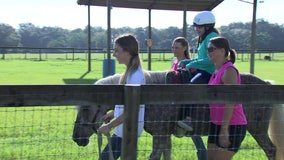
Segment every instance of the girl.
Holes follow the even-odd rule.
[[[178,68],[178,63],[182,60],[186,59],[188,60],[190,59],[189,52],[189,45],[187,40],[183,37],[178,37],[174,39],[172,45],[172,51],[176,59],[173,64],[171,68],[171,71],[176,71]],[[202,136],[192,135],[191,134],[192,141],[193,141],[195,145],[197,150],[197,154],[198,160],[207,160],[207,154],[205,146],[201,137]],[[187,108],[182,108],[181,111],[181,115],[186,114],[187,114],[186,109]]]
[[[199,37],[198,39],[197,50],[198,58],[189,60],[187,59],[182,60],[179,62],[179,66],[184,67],[185,67],[192,72],[193,76],[193,77],[190,81],[191,84],[208,84],[208,82],[210,78],[212,73],[214,72],[215,68],[214,64],[209,60],[207,49],[208,45],[210,39],[219,35],[219,31],[215,28],[214,27],[216,22],[215,17],[211,11],[203,11],[198,14],[194,17],[193,24],[195,28],[195,30]],[[193,130],[191,123],[191,119],[190,115],[191,111],[189,106],[188,108],[182,109],[183,114],[182,115],[177,123],[180,127],[187,131],[192,132]],[[204,145],[201,138],[200,137],[198,141],[201,145]],[[206,156],[201,156],[206,158],[198,158],[201,160],[207,160]],[[205,148],[203,152],[207,152]]]
[[[193,25],[195,28],[196,32],[199,36],[197,49],[198,57],[197,59],[188,60],[184,60],[180,61],[179,65],[182,66],[186,66],[187,69],[192,69],[192,68],[196,69],[194,73],[193,72],[194,76],[191,80],[191,84],[207,84],[211,76],[215,69],[214,65],[209,59],[207,51],[208,44],[210,39],[219,35],[219,31],[215,28],[214,29],[215,23],[215,17],[212,12],[208,11],[203,11],[195,16],[193,23]]]
[[[145,84],[145,78],[144,73],[142,69],[138,52],[138,42],[135,37],[129,34],[119,36],[115,41],[113,57],[114,56],[120,64],[125,64],[126,68],[125,72],[122,75],[120,79],[120,84]],[[107,124],[99,128],[99,132],[103,133],[103,134],[108,136],[111,130],[115,127],[114,133],[111,138],[111,144],[114,159],[118,159],[121,154],[121,146],[123,135],[123,115],[124,105],[115,105],[114,111],[109,113],[104,116],[104,120]],[[140,105],[138,124],[138,136],[140,136],[143,130],[144,124],[144,117],[145,107],[144,105]],[[104,149],[101,155],[101,160],[109,160],[109,149],[108,144]],[[111,118],[113,120],[110,122]]]

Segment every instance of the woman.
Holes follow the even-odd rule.
[[[209,104],[210,110],[210,129],[208,139],[208,160],[230,160],[239,149],[242,142],[246,134],[247,121],[244,113],[242,104]],[[209,85],[226,85],[228,84],[237,85],[241,84],[241,81],[239,72],[234,65],[236,55],[236,52],[230,48],[228,40],[222,37],[217,37],[211,39],[207,50],[211,61],[215,64],[216,70],[209,80]]]
[[[114,56],[120,64],[125,64],[126,68],[125,72],[122,75],[120,79],[120,84],[145,84],[145,78],[143,70],[141,65],[139,56],[138,51],[139,45],[138,47],[138,42],[135,37],[129,34],[119,36],[115,41],[113,57]],[[98,131],[108,136],[113,128],[115,128],[114,133],[111,138],[111,145],[114,159],[118,159],[121,154],[121,144],[123,136],[123,117],[124,105],[115,105],[114,111],[109,113],[105,115],[103,119],[107,124],[100,127]],[[143,130],[144,124],[144,117],[145,107],[144,105],[140,105],[138,124],[138,136],[140,136]],[[109,146],[107,145],[104,149],[101,155],[101,160],[107,160],[109,157]],[[111,121],[109,120],[114,119]]]
[[[189,47],[188,42],[184,37],[178,37],[174,39],[172,45],[172,51],[174,55],[175,58],[176,56],[176,58],[172,65],[171,69],[172,71],[176,71],[178,68],[178,63],[182,60],[186,59],[190,59],[189,51]]]
[[[183,37],[178,37],[174,39],[172,45],[172,51],[176,59],[173,64],[171,68],[172,71],[176,71],[178,68],[178,63],[182,60],[186,59],[190,59],[189,52],[189,45],[187,40]],[[205,146],[201,137],[201,136],[192,135],[191,137],[196,147],[197,151],[197,156],[199,160],[207,160],[207,154]],[[181,114],[185,114],[183,112],[183,110]]]

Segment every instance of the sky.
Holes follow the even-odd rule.
[[[76,0],[0,0],[0,23],[8,24],[17,29],[19,28],[19,24],[24,23],[31,23],[38,27],[42,27],[46,26],[51,27],[59,27],[71,30],[79,28],[84,29],[88,23],[88,7],[83,5],[78,5]],[[242,2],[238,0],[225,0],[213,10],[212,10],[216,18],[216,25],[217,27],[235,22],[242,22],[244,23],[252,21],[253,5],[249,3]],[[129,27],[133,28],[142,27],[148,27],[148,10],[140,9],[135,9],[117,8],[113,7],[111,13],[111,26],[114,28]],[[283,14],[284,0],[262,0],[263,3],[257,3],[257,11],[256,18],[280,25],[284,24],[284,18]],[[160,29],[167,28],[171,26],[182,28],[183,24],[183,11],[172,11],[152,10],[152,19],[151,23],[152,27]],[[91,27],[100,27],[107,28],[107,7],[101,7],[91,6]],[[198,12],[189,12],[187,14],[187,23],[191,24],[194,17]],[[253,2],[253,0],[245,0],[249,2]]]

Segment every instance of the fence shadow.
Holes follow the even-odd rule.
[[[89,73],[88,71],[84,73],[80,76],[80,78],[63,79],[63,80],[65,84],[93,84],[99,79],[84,79],[84,77]]]
[[[85,79],[77,78],[79,79],[74,79],[70,78],[72,79],[63,79],[64,83],[67,84],[93,84],[99,79]]]

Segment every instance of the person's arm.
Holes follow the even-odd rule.
[[[108,113],[104,116],[103,117],[103,121],[106,123],[110,122],[114,117],[114,111],[112,111]]]
[[[180,61],[179,60],[178,67],[184,67],[192,61],[194,60],[189,59],[185,59]]]
[[[220,132],[219,137],[219,144],[224,147],[226,147],[230,145],[229,138],[229,125],[233,112],[234,108],[234,104],[226,104],[224,109],[224,113],[222,123]],[[238,73],[237,72],[234,68],[230,67],[228,68],[227,68],[222,77],[222,80],[223,84],[237,84],[238,77]]]
[[[200,43],[200,48],[198,48],[198,58],[196,59],[194,59],[187,64],[186,63],[186,68],[188,69],[195,68],[199,69],[200,68],[206,68],[208,66],[213,65],[213,63],[210,59],[208,55],[207,49],[211,38],[219,36],[218,35],[218,34],[214,32],[211,32],[211,33],[207,35],[205,39],[204,39],[202,43]]]
[[[205,57],[207,58],[199,59],[195,59],[190,61],[186,66],[187,69],[196,68],[202,68],[204,66],[211,65],[212,63],[209,58],[210,57]]]
[[[103,134],[108,136],[111,130],[117,126],[123,123],[123,116],[124,114],[123,113],[120,115],[112,121],[103,126],[102,125],[99,129],[99,132],[103,133]],[[127,84],[145,84],[145,78],[143,72],[139,72],[137,71],[133,73],[129,78],[128,80],[127,78]]]
[[[121,115],[114,119],[112,119],[114,120],[110,122],[105,125],[101,126],[98,131],[103,134],[107,136],[111,135],[110,134],[110,131],[117,126],[121,124],[122,124],[123,120],[123,114],[121,114]]]
[[[109,127],[110,131],[113,127],[114,128],[119,125],[122,124],[123,120],[123,114],[122,114],[116,118],[112,121],[105,125],[108,127]]]

